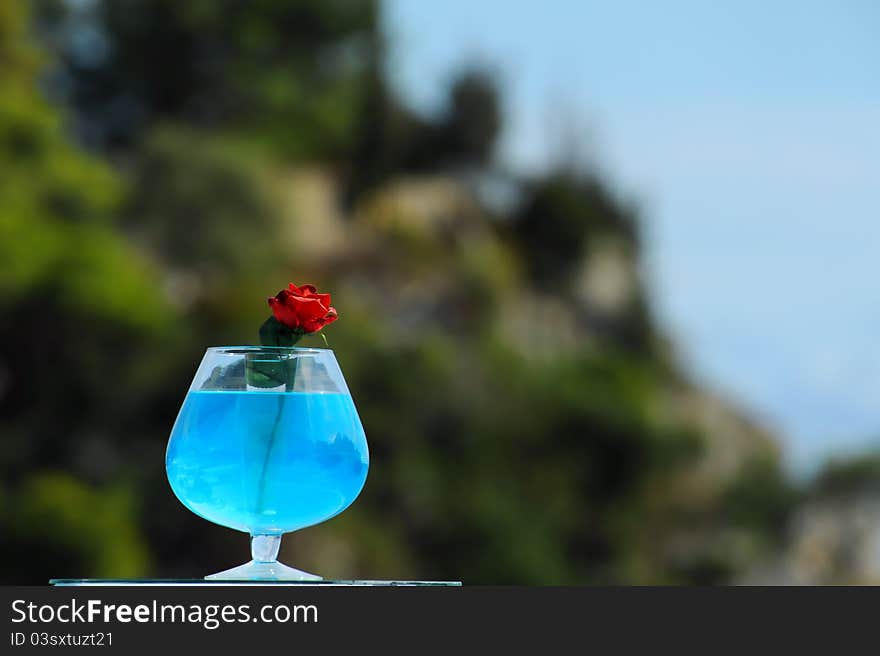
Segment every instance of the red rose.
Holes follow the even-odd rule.
[[[314,286],[309,284],[298,287],[290,283],[289,288],[281,291],[274,297],[270,297],[268,301],[275,317],[279,322],[292,330],[301,331],[307,334],[319,331],[326,325],[335,321],[338,317],[336,310],[330,306],[331,300],[330,294],[318,294]]]

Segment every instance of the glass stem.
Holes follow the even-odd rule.
[[[281,535],[251,535],[251,552],[253,561],[260,563],[276,563],[281,541]]]

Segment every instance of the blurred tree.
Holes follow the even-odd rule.
[[[633,212],[623,206],[611,196],[607,187],[596,177],[567,170],[562,170],[534,181],[527,187],[525,199],[513,220],[513,228],[521,243],[522,253],[532,275],[542,285],[565,285],[576,267],[582,260],[590,243],[603,234],[622,236],[638,256],[638,237],[636,220]]]
[[[484,166],[490,163],[496,141],[501,131],[502,125],[500,105],[496,85],[486,71],[473,70],[467,71],[454,81],[450,90],[450,106],[441,130],[448,135],[448,140],[444,140],[450,157],[469,164]]]
[[[812,486],[812,492],[817,496],[837,496],[841,497],[854,496],[858,493],[866,490],[873,491],[880,490],[880,453],[874,452],[870,452],[854,456],[832,460],[825,465],[816,476]]]
[[[416,116],[402,105],[389,87],[379,61],[375,61],[368,75],[367,92],[362,100],[351,149],[350,160],[345,172],[347,180],[347,200],[351,202],[368,190],[374,189],[397,173],[410,167],[412,158],[410,151],[418,136],[425,139],[430,129],[429,123]]]
[[[277,231],[277,218],[267,190],[263,189],[248,153],[240,147],[185,129],[171,127],[154,131],[146,138],[140,155],[133,166],[132,189],[124,211],[126,228],[141,242],[147,244],[171,269],[210,275],[216,285],[218,277],[233,277],[265,260],[271,262],[282,255],[267,237]]]
[[[111,480],[122,499],[131,492],[131,483],[120,480],[118,458],[130,426],[127,413],[142,388],[146,371],[137,351],[164,333],[172,313],[155,284],[155,269],[114,230],[114,215],[123,191],[115,175],[104,165],[79,152],[65,137],[59,114],[42,100],[36,83],[41,55],[28,41],[26,3],[6,2],[0,4],[0,175],[0,434],[4,445],[0,455],[0,530],[4,535],[0,555],[3,580],[36,582],[20,556],[66,552],[60,562],[70,572],[112,571],[119,575],[142,574],[148,559],[138,535],[138,521],[127,502],[97,501]],[[100,520],[93,515],[97,506],[103,509]],[[42,471],[63,468],[66,475]],[[42,571],[40,582],[53,572]]]
[[[176,120],[220,130],[243,129],[281,153],[299,156],[338,156],[350,141],[355,110],[364,91],[364,71],[370,60],[378,23],[376,0],[257,0],[245,3],[234,0],[179,2],[172,0],[102,0],[84,5],[52,0],[42,5],[39,24],[63,57],[71,95],[84,138],[98,146],[125,147],[137,143],[140,135],[158,120]]]
[[[435,117],[423,117],[406,108],[389,87],[378,59],[371,72],[353,144],[347,175],[348,195],[350,199],[377,187],[395,175],[407,172],[431,172],[464,169],[484,170],[491,165],[495,145],[503,126],[497,87],[487,70],[467,69],[451,84],[446,108]]]
[[[658,338],[646,295],[639,278],[640,239],[636,211],[614,196],[609,186],[592,173],[562,168],[524,184],[522,199],[509,222],[509,232],[528,271],[530,283],[538,290],[553,288],[576,304],[580,310],[580,320],[585,327],[603,335],[615,344],[650,357],[658,356]],[[609,243],[615,260],[623,260],[617,268],[623,270],[604,275],[621,280],[614,286],[623,288],[616,302],[620,307],[611,312],[596,308],[590,297],[578,299],[578,288],[590,274],[595,278],[604,274],[586,271],[583,266],[607,251]]]

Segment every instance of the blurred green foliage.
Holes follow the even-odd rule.
[[[80,9],[62,0],[38,3],[37,25],[62,47],[70,72],[78,79],[69,99],[79,111],[81,133],[92,142],[107,147],[136,145],[145,125],[158,121],[181,120],[219,131],[246,130],[250,138],[288,155],[311,156],[342,152],[350,142],[357,109],[364,91],[363,71],[373,59],[378,16],[376,0],[259,0],[243,3],[233,0],[198,0],[182,3],[171,0],[125,0],[110,2],[82,3]],[[93,42],[85,49],[65,38],[92,25],[100,29],[84,32]],[[100,57],[107,48],[113,57]]]
[[[261,191],[252,159],[244,148],[191,131],[171,127],[157,129],[146,138],[135,164],[132,179],[132,192],[124,209],[125,223],[132,235],[161,257],[166,266],[179,270],[200,270],[213,272],[217,275],[236,275],[260,259],[271,260],[279,257],[280,253],[267,247],[266,239],[253,239],[252,234],[270,234],[277,230],[270,202]],[[205,212],[204,199],[211,199],[211,213]]]
[[[30,476],[14,496],[3,499],[0,514],[4,526],[11,527],[16,539],[5,545],[3,555],[12,561],[7,567],[19,567],[24,563],[50,563],[61,571],[85,567],[88,575],[100,577],[102,572],[111,571],[121,578],[141,575],[149,567],[149,554],[142,536],[133,520],[138,512],[129,487],[118,487],[97,489],[64,473],[52,472]]]
[[[639,236],[636,213],[591,172],[562,169],[532,180],[508,179],[519,202],[510,210],[486,200],[467,181],[494,173],[494,143],[502,127],[498,93],[486,72],[468,71],[451,86],[448,107],[433,118],[414,114],[397,99],[382,72],[383,41],[376,2],[174,2],[162,0],[74,3],[38,2],[30,31],[24,1],[0,3],[0,473],[0,581],[41,583],[51,576],[199,576],[245,559],[245,539],[193,516],[173,499],[164,477],[164,443],[204,347],[224,343],[252,343],[268,311],[264,299],[289,282],[314,282],[331,292],[342,319],[327,330],[362,416],[371,448],[370,476],[361,498],[339,518],[286,540],[282,557],[331,577],[442,578],[504,583],[718,582],[729,580],[773,548],[795,497],[780,471],[773,442],[727,407],[720,427],[702,418],[717,401],[690,384],[656,329],[639,275]],[[56,105],[38,91],[45,80]]]
[[[88,445],[92,431],[116,414],[101,411],[108,403],[132,404],[119,387],[128,384],[128,370],[134,366],[132,351],[164,332],[172,315],[169,306],[155,285],[155,274],[148,259],[140,255],[115,226],[115,215],[125,191],[111,168],[75,148],[64,133],[60,114],[43,100],[37,86],[39,56],[27,37],[27,17],[23,3],[4,3],[0,9],[0,279],[0,426],[4,443],[0,458],[4,482],[0,519],[3,535],[3,580],[33,580],[37,563],[54,561],[95,574],[105,570],[133,574],[143,572],[149,557],[132,502],[135,488],[121,475],[108,487],[96,488],[89,483],[87,469],[62,474]]]

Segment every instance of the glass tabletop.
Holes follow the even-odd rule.
[[[238,581],[194,579],[94,579],[54,578],[49,580],[50,585],[57,586],[216,586],[221,585],[248,586],[306,586],[339,587],[365,586],[380,587],[459,587],[463,584],[459,581],[382,580],[330,580],[308,581],[272,581],[244,580]]]

